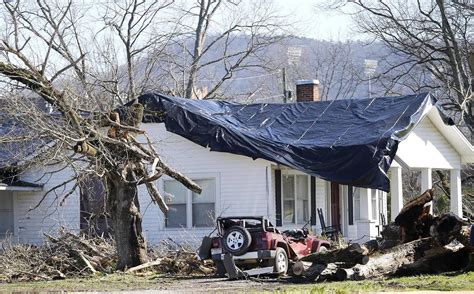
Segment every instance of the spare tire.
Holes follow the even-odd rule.
[[[227,230],[224,234],[222,238],[222,242],[223,246],[226,250],[228,252],[234,255],[238,256],[242,255],[246,253],[252,241],[251,235],[248,230],[240,226],[233,226]]]

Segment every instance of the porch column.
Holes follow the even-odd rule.
[[[432,188],[432,169],[430,168],[425,168],[421,170],[421,193],[425,192],[427,190]],[[433,202],[430,202],[430,213],[433,214]]]
[[[372,209],[372,204],[371,195],[372,189],[360,188],[360,220],[357,221],[357,238],[359,238],[359,242],[363,243],[373,238],[377,235],[375,224],[371,217]]]
[[[450,211],[456,215],[462,218],[463,217],[462,206],[462,202],[461,179],[461,173],[460,169],[452,169],[450,172]]]
[[[391,221],[394,221],[396,217],[401,210],[403,206],[403,201],[402,178],[402,167],[397,167],[391,166],[391,181],[390,185],[391,201]]]
[[[371,218],[372,207],[371,194],[371,189],[365,188],[360,188],[360,219],[363,220],[370,220]]]

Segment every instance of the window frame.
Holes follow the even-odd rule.
[[[298,200],[297,183],[296,176],[300,175],[301,176],[307,176],[307,196],[306,200],[308,201],[307,209],[308,221],[312,220],[311,219],[311,176],[302,172],[294,170],[281,170],[281,178],[282,176],[281,185],[281,216],[282,226],[286,226],[301,225],[305,223],[298,223],[298,209],[297,204]],[[284,193],[283,184],[283,176],[295,176],[293,186],[294,184],[294,194],[293,198],[294,206],[294,222],[285,222],[284,215],[284,201],[285,199],[283,193]]]
[[[165,230],[195,229],[208,229],[213,227],[214,225],[207,227],[193,226],[193,216],[192,212],[193,206],[193,198],[192,196],[193,192],[185,187],[186,191],[186,226],[176,227],[168,227],[167,224],[166,216],[163,216],[162,228]],[[186,176],[194,181],[205,180],[214,180],[215,186],[215,191],[214,208],[215,216],[217,216],[219,212],[220,202],[220,173],[187,173]],[[163,178],[159,180],[159,187],[164,196],[165,195],[164,184],[167,181],[175,181],[177,180],[168,176],[164,176]]]

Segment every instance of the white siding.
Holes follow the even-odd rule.
[[[203,175],[215,175],[218,179],[216,206],[216,214],[224,216],[239,215],[266,216],[268,212],[267,168],[271,163],[263,160],[253,160],[247,157],[217,152],[211,152],[207,149],[178,136],[166,131],[163,124],[147,124],[143,126],[151,138],[159,153],[165,162],[190,177],[199,177]],[[164,216],[155,205],[150,204],[149,196],[145,193],[140,193],[140,201],[144,217],[143,224],[146,237],[153,243],[169,237],[176,241],[187,240],[191,239],[196,240],[211,232],[213,228],[185,229],[169,229],[164,227]]]
[[[78,190],[67,198],[61,207],[60,203],[66,193],[71,190],[73,183],[68,185],[64,188],[59,189],[54,193],[50,193],[39,207],[30,211],[29,210],[38,204],[45,192],[53,187],[62,183],[70,178],[71,172],[67,170],[62,171],[54,174],[50,177],[43,177],[40,182],[47,182],[44,187],[43,191],[37,192],[14,192],[15,201],[14,204],[15,223],[17,235],[15,238],[21,243],[42,244],[44,237],[43,233],[49,233],[55,235],[60,227],[62,226],[73,232],[79,229],[80,217],[79,192]],[[24,181],[35,182],[41,178],[47,170],[34,169],[29,171],[21,177]],[[50,167],[49,170],[57,170],[59,167]]]
[[[436,169],[443,169],[460,168],[460,156],[445,138],[432,123],[429,118],[425,118],[413,131],[407,138],[399,144],[397,155],[411,168],[425,168],[430,167]]]

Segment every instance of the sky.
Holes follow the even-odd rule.
[[[281,11],[283,13],[294,17],[293,21],[296,21],[296,26],[298,34],[301,36],[318,39],[331,40],[341,40],[354,39],[357,35],[352,28],[353,28],[351,17],[335,11],[323,11],[317,8],[318,4],[322,4],[329,1],[321,0],[274,0],[276,5]]]

